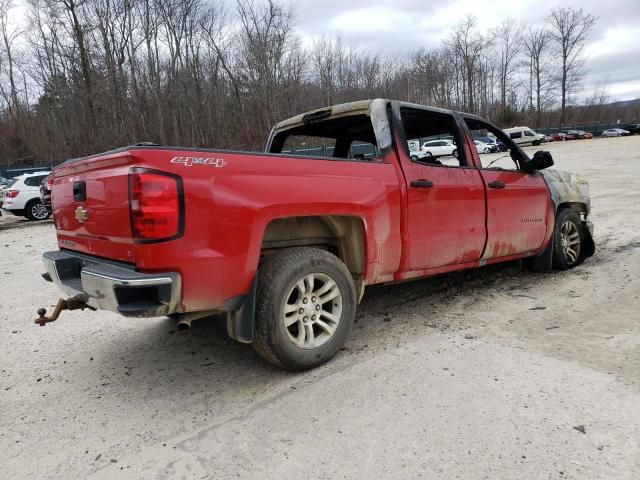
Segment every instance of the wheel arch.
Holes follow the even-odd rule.
[[[271,220],[267,223],[261,243],[260,262],[269,256],[283,249],[292,247],[309,246],[325,249],[336,255],[346,266],[353,278],[356,287],[356,291],[360,299],[364,290],[366,261],[366,231],[364,219],[354,215],[316,215],[314,216],[300,216],[277,218]]]

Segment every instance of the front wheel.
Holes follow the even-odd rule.
[[[32,200],[26,207],[25,211],[25,215],[27,219],[32,221],[43,220],[47,219],[50,215],[49,209],[39,200]]]
[[[558,212],[555,224],[553,259],[554,266],[561,270],[566,270],[577,266],[581,261],[581,251],[583,231],[582,223],[579,214],[575,210],[569,209],[563,209]]]
[[[255,337],[252,346],[260,356],[272,363],[290,370],[304,370],[316,367],[331,359],[344,344],[351,332],[356,312],[356,292],[352,276],[342,261],[327,251],[315,248],[289,248],[267,259],[260,268],[256,300]]]
[[[457,149],[455,149],[452,151],[452,155],[454,158],[458,158],[458,154]]]

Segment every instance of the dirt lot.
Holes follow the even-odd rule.
[[[558,168],[581,173],[590,180],[598,254],[573,271],[543,275],[525,272],[513,264],[400,285],[369,288],[361,307],[352,339],[333,362],[304,374],[287,373],[263,363],[248,347],[228,340],[222,322],[196,322],[189,333],[177,332],[168,319],[127,320],[110,313],[69,313],[56,323],[42,329],[32,323],[37,307],[54,305],[59,292],[41,279],[40,253],[56,247],[52,222],[33,224],[14,218],[0,217],[0,462],[3,478],[263,478],[284,479],[385,478],[543,479],[640,478],[640,136],[549,144]]]

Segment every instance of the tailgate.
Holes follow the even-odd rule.
[[[135,263],[129,206],[129,170],[133,160],[127,151],[123,151],[64,164],[55,169],[53,176],[52,197],[52,208],[60,247],[86,253],[131,263]]]

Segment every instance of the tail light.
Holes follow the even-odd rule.
[[[19,190],[7,190],[5,194],[6,198],[15,198],[19,194]]]
[[[50,191],[53,187],[53,179],[52,177],[48,177],[46,181],[46,189]]]
[[[141,168],[130,169],[129,180],[129,198],[132,235],[135,241],[142,243],[150,243],[175,239],[182,235],[184,223],[184,204],[182,182],[181,178],[175,175]]]

